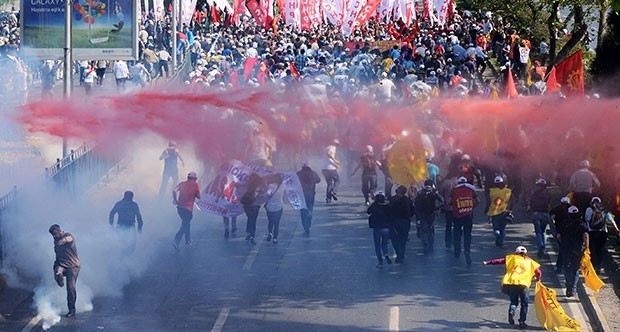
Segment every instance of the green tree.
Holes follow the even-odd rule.
[[[617,61],[617,55],[620,50],[620,14],[616,11],[611,11],[608,16],[606,33],[604,33],[596,51],[596,56],[593,62],[590,70],[593,77],[594,84],[596,84],[596,90],[600,91],[604,94],[610,96],[620,96],[620,85],[616,84],[620,69],[620,62]]]

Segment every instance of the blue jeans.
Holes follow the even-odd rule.
[[[546,238],[545,233],[548,226],[550,222],[550,215],[545,212],[532,212],[532,223],[533,223],[536,236],[536,245],[539,250],[544,249],[546,245]]]
[[[505,237],[505,230],[507,223],[507,218],[506,220],[507,212],[505,211],[497,215],[491,217],[492,224],[494,233],[496,237],[496,245],[500,247],[503,247],[503,245]]]
[[[323,168],[322,173],[326,181],[327,186],[326,191],[326,200],[327,200],[331,201],[332,195],[332,193],[337,194],[338,188],[340,184],[340,181],[339,176],[337,170],[324,169]]]
[[[380,264],[382,264],[384,256],[389,255],[388,244],[390,233],[388,228],[373,228],[373,237],[375,249],[376,256]]]
[[[247,217],[246,231],[248,235],[248,237],[255,237],[256,229],[256,224],[258,216],[260,210],[260,206],[258,206],[244,205],[244,211]]]
[[[274,239],[278,237],[279,231],[279,225],[281,218],[283,214],[283,209],[276,211],[268,211],[266,212],[268,221],[268,232],[272,234]]]
[[[447,248],[451,248],[453,244],[453,221],[454,219],[453,214],[451,210],[445,210],[447,211],[443,211],[445,223],[445,236],[444,240],[446,249]]]
[[[563,268],[566,284],[566,290],[576,294],[577,283],[579,279],[581,255],[576,255],[573,251],[573,253],[563,255]]]
[[[362,191],[365,201],[365,202],[369,202],[370,196],[373,195],[377,188],[377,175],[375,174],[370,175],[363,174],[361,180],[362,178]]]
[[[181,207],[177,207],[177,212],[181,219],[181,226],[175,236],[174,242],[178,245],[183,237],[184,235],[186,243],[188,243],[191,241],[190,226],[191,219],[193,218],[193,212]]]
[[[419,220],[418,231],[419,236],[423,246],[423,250],[424,254],[429,254],[427,253],[433,252],[434,246],[434,221],[435,217],[434,212],[433,214],[429,214],[421,216]]]
[[[315,194],[313,193],[311,194],[304,194],[307,209],[301,209],[300,212],[303,229],[307,234],[310,230],[312,218],[314,204],[315,202]]]
[[[454,218],[453,222],[454,222],[453,240],[452,243],[454,247],[454,256],[457,257],[461,254],[461,237],[463,237],[463,243],[464,251],[466,255],[470,253],[472,235],[473,221],[473,216],[468,216],[466,217],[458,218]]]
[[[525,322],[527,317],[528,310],[529,292],[529,288],[521,285],[502,285],[502,291],[510,297],[510,303],[509,312],[515,313],[517,306],[521,303],[520,311],[519,322]]]

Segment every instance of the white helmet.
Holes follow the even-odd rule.
[[[501,176],[499,175],[494,178],[494,183],[502,183],[504,182],[504,178]]]
[[[515,253],[520,254],[527,254],[527,249],[523,246],[519,246],[515,249]]]
[[[462,176],[457,179],[457,183],[465,183],[467,182],[467,178]]]
[[[537,179],[539,180],[536,180],[535,184],[540,185],[546,185],[547,183],[545,179],[541,178]]]

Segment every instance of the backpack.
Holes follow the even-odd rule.
[[[588,223],[590,228],[594,230],[604,230],[605,223],[605,219],[606,215],[605,216],[605,211],[594,211],[590,221]]]
[[[414,204],[416,212],[422,214],[428,214],[433,213],[436,209],[436,201],[437,197],[435,191],[428,189],[422,189],[415,198]]]

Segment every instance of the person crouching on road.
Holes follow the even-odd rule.
[[[505,273],[501,282],[502,288],[502,292],[508,295],[510,299],[510,303],[508,315],[508,321],[511,326],[515,324],[514,318],[516,309],[520,302],[519,328],[524,329],[528,327],[526,323],[528,308],[529,294],[532,278],[540,282],[542,275],[539,263],[530,258],[527,254],[527,249],[523,246],[518,246],[513,254],[509,254],[504,257],[487,261],[483,261],[483,265],[496,265],[505,264]]]
[[[390,233],[390,221],[391,215],[389,205],[383,193],[381,192],[376,192],[374,202],[368,207],[367,212],[370,215],[368,220],[369,222],[369,228],[373,229],[373,237],[376,256],[378,260],[377,268],[383,268],[383,258],[390,265],[392,261],[389,255],[388,244]]]

